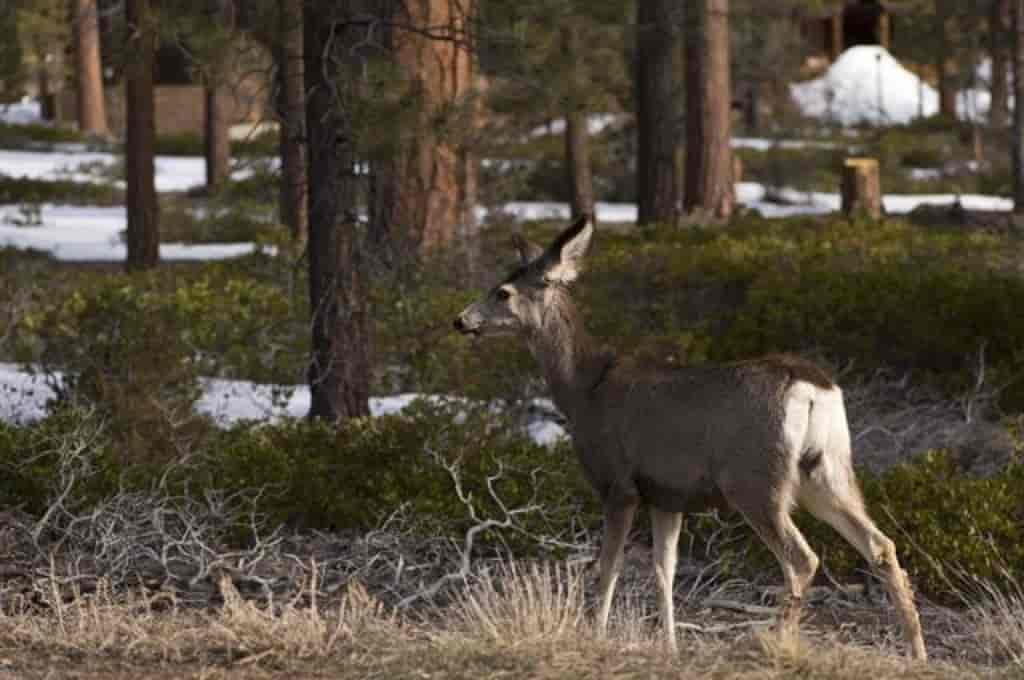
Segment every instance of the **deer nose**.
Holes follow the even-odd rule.
[[[454,321],[453,325],[456,330],[461,332],[465,330],[466,327],[461,316],[458,316]]]

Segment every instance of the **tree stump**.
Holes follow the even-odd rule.
[[[872,158],[849,158],[844,161],[841,186],[842,210],[843,214],[849,216],[857,214],[864,214],[873,219],[880,219],[882,215],[882,197],[880,183],[880,175],[878,161]]]

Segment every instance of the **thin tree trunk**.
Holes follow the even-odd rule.
[[[76,10],[75,23],[77,82],[76,98],[79,129],[86,134],[102,137],[109,137],[109,131],[106,117],[100,53],[100,39],[97,0],[76,0],[75,6]]]
[[[937,58],[935,65],[938,79],[939,107],[940,115],[950,118],[956,118],[956,101],[957,87],[955,69],[953,61],[951,39],[952,41],[953,21],[945,4],[940,2],[938,5],[939,37],[936,54]]]
[[[636,185],[639,224],[660,223],[671,224],[675,222],[678,212],[680,185],[678,160],[679,142],[680,47],[681,5],[674,0],[646,0],[637,3],[637,22],[635,87],[637,122],[637,158]]]
[[[228,181],[230,170],[230,97],[225,84],[215,83],[205,88],[204,152],[207,188],[212,191],[221,187]]]
[[[154,155],[155,131],[154,98],[154,78],[156,35],[154,18],[149,0],[126,0],[126,21],[128,33],[128,53],[132,55],[125,67],[126,143],[126,157],[127,269],[153,268],[159,261],[158,207],[155,186]]]
[[[991,79],[990,86],[991,100],[989,116],[989,124],[994,128],[1002,128],[1007,125],[1009,114],[1008,96],[1009,50],[1008,38],[1011,31],[1009,18],[1010,14],[1010,0],[992,0],[989,30],[989,35],[991,66]]]
[[[571,64],[577,59],[580,51],[578,27],[571,21],[566,21],[561,28],[563,55],[569,64],[571,84],[565,114],[565,166],[570,198],[570,208],[573,215],[587,214],[594,216],[594,203],[589,134],[586,109],[581,104],[584,84],[580,80],[578,72]]]
[[[1013,0],[1013,63],[1015,104],[1014,106],[1012,156],[1013,170],[1014,210],[1015,214],[1024,214],[1024,0]]]
[[[279,0],[281,22],[280,45],[278,50],[279,106],[280,133],[279,139],[282,168],[280,200],[282,221],[289,229],[295,242],[300,244],[305,241],[307,230],[307,197],[304,138],[305,134],[304,114],[305,108],[303,63],[302,0]]]
[[[687,80],[686,189],[684,195],[684,207],[687,213],[696,212],[720,219],[730,218],[736,203],[732,175],[731,126],[731,91],[728,10],[728,0],[700,0],[688,6],[694,9],[695,16],[688,17],[687,56]]]
[[[356,49],[365,32],[346,25],[345,9],[328,0],[321,0],[304,5],[304,32],[306,67],[306,128],[308,132],[309,224],[308,244],[309,262],[309,287],[312,316],[312,353],[308,376],[311,392],[310,417],[334,422],[370,414],[368,404],[371,373],[371,339],[364,251],[364,236],[358,222],[359,177],[355,141],[350,119],[361,75]]]
[[[215,63],[209,65],[205,93],[204,150],[207,188],[212,191],[224,185],[229,178],[231,157],[230,152],[231,94],[228,73],[230,54],[220,54],[215,57]],[[222,23],[222,29],[228,31],[233,29],[235,21],[233,0],[213,0],[212,20]]]

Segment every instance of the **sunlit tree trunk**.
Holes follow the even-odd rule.
[[[679,45],[682,5],[674,0],[644,0],[637,3],[637,21],[635,86],[637,125],[637,159],[636,182],[639,224],[674,222],[677,216],[680,190],[678,151],[680,147],[680,80]]]
[[[109,136],[105,108],[100,50],[100,38],[97,0],[75,0],[75,30],[77,79],[76,98],[79,129],[86,134],[102,137]]]
[[[127,52],[132,55],[125,67],[126,141],[125,156],[126,174],[127,252],[126,264],[129,270],[155,267],[159,258],[158,208],[155,187],[154,148],[155,139],[154,86],[156,23],[149,0],[126,0],[126,20],[128,37]]]
[[[457,138],[459,132],[472,129],[472,115],[475,109],[466,99],[471,87],[472,63],[467,41],[472,5],[471,0],[406,0],[398,4],[390,34],[392,56],[399,68],[409,105],[415,107],[416,121],[396,132],[390,161],[378,163],[375,169],[376,189],[374,226],[378,239],[399,257],[429,251],[452,242],[458,234],[471,231],[464,222],[472,219],[472,207],[462,204],[469,195],[465,187],[475,185],[475,168],[467,163]]]
[[[733,168],[731,146],[731,88],[728,13],[728,0],[699,0],[688,5],[687,29],[687,80],[686,186],[684,194],[684,206],[687,213],[695,212],[721,219],[727,218],[734,212],[735,196],[732,175]]]

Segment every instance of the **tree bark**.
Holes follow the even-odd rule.
[[[307,230],[307,196],[304,137],[305,133],[304,115],[305,111],[304,86],[302,18],[303,0],[278,0],[281,20],[278,53],[278,106],[280,127],[279,146],[282,166],[280,196],[282,222],[288,227],[295,242],[301,244],[305,241]]]
[[[356,142],[351,118],[362,76],[359,46],[366,33],[348,25],[346,12],[355,8],[326,0],[306,1],[303,14],[306,67],[306,127],[308,134],[309,221],[308,226],[309,288],[312,317],[312,354],[308,374],[312,397],[309,417],[333,422],[369,414],[368,404],[371,374],[371,328],[369,318],[363,230],[358,221],[360,181]]]
[[[1009,118],[1008,92],[1009,59],[1009,50],[1008,37],[1011,32],[1010,11],[1010,0],[991,0],[989,36],[991,67],[991,79],[990,86],[991,100],[989,116],[989,125],[995,128],[1002,128],[1006,126]]]
[[[939,37],[936,55],[937,59],[935,65],[938,80],[939,108],[940,115],[950,118],[956,118],[956,103],[957,87],[955,67],[952,52],[952,34],[955,28],[953,20],[945,3],[941,2],[937,4]]]
[[[126,155],[127,268],[131,270],[153,267],[159,262],[159,245],[158,208],[155,187],[154,154],[155,132],[154,97],[154,80],[156,33],[150,0],[126,0],[126,21],[128,36],[127,53],[132,55],[125,65]]]
[[[1024,214],[1024,0],[1013,0],[1013,63],[1015,103],[1013,121],[1012,163],[1014,198],[1014,213],[1020,215]]]
[[[212,191],[221,187],[227,182],[230,172],[230,96],[226,91],[226,86],[222,84],[212,84],[205,89],[204,151],[207,188]]]
[[[563,56],[568,64],[569,94],[566,100],[564,141],[565,145],[565,167],[570,199],[570,208],[572,215],[594,215],[594,202],[589,133],[586,108],[583,104],[585,83],[582,83],[578,70],[574,65],[574,61],[578,58],[580,51],[578,26],[570,20],[566,20],[561,29],[562,50]]]
[[[841,184],[841,207],[843,215],[852,216],[862,214],[873,219],[880,219],[882,215],[882,197],[880,183],[879,165],[877,159],[867,158],[848,158],[844,163]]]
[[[405,94],[417,114],[415,122],[395,132],[396,141],[389,161],[377,164],[374,221],[377,238],[389,251],[394,259],[425,253],[452,242],[458,234],[472,232],[472,207],[460,204],[460,198],[469,195],[464,186],[475,186],[475,167],[468,163],[453,132],[471,130],[474,108],[466,99],[471,87],[472,65],[467,43],[467,32],[473,6],[471,0],[405,0],[399,7],[390,31],[391,53],[404,79]],[[450,116],[461,117],[459,123],[453,125]]]
[[[687,213],[695,212],[719,219],[731,217],[735,204],[735,195],[732,176],[731,125],[731,88],[728,13],[728,0],[699,0],[688,6],[694,10],[694,16],[688,17],[687,62],[686,189],[684,193],[684,207]]]
[[[216,63],[208,65],[205,93],[204,150],[207,189],[212,191],[221,187],[229,180],[231,155],[230,150],[231,94],[228,73],[229,54],[221,54],[214,57]],[[212,0],[212,20],[221,23],[222,30],[230,31],[234,28],[235,18],[233,0]]]
[[[674,0],[645,0],[637,3],[637,22],[635,88],[637,123],[637,156],[636,187],[638,203],[638,224],[660,223],[673,224],[677,218],[680,189],[678,160],[679,142],[679,102],[680,86],[679,69],[681,6]]]
[[[106,117],[100,50],[100,38],[97,0],[76,0],[75,27],[77,80],[76,98],[79,129],[86,134],[101,137],[109,137],[109,130]]]

